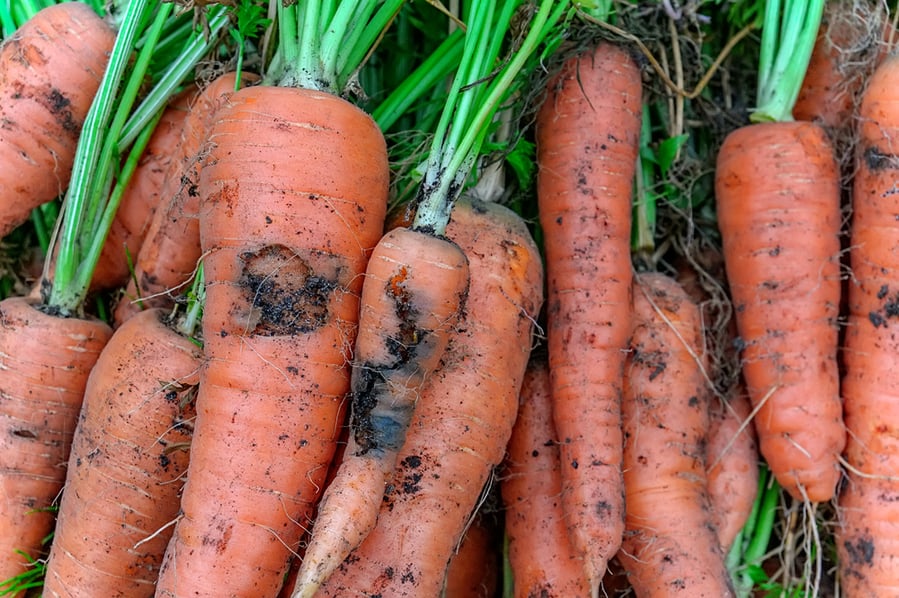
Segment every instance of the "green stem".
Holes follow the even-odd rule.
[[[742,557],[740,566],[732,568],[742,570],[735,585],[739,596],[751,596],[754,582],[747,567],[760,567],[768,548],[773,531],[777,512],[777,505],[780,494],[780,487],[766,467],[762,465],[760,469],[758,494],[751,513],[741,533],[742,538]],[[738,561],[738,556],[732,558]]]
[[[655,184],[656,174],[655,164],[651,158],[652,125],[649,106],[644,105],[642,113],[642,123],[640,137],[640,155],[637,161],[637,171],[635,185],[635,199],[633,207],[632,241],[631,245],[633,254],[640,260],[647,262],[655,249],[654,239],[656,215],[656,195],[652,190]]]
[[[188,301],[185,315],[177,327],[179,333],[188,338],[195,339],[197,330],[201,320],[203,308],[205,304],[205,283],[204,268],[202,260],[198,262],[195,277],[188,295]]]
[[[357,72],[379,38],[397,15],[406,0],[386,0],[371,19],[363,26],[356,26],[344,45],[341,45],[340,50],[346,50],[339,53],[337,57],[336,68],[338,88],[343,89],[353,74]]]
[[[2,26],[2,37],[6,38],[14,34],[17,28],[15,20],[13,18],[12,12],[9,4],[9,0],[0,1],[0,26]]]

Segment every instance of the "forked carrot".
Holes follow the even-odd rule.
[[[641,122],[641,73],[626,49],[602,42],[594,50],[569,59],[560,75],[549,84],[548,95],[537,116],[538,202],[547,262],[547,333],[553,400],[553,416],[561,445],[562,499],[572,543],[584,560],[585,573],[595,596],[609,560],[619,548],[624,526],[620,400],[625,351],[630,333],[631,264],[630,259],[631,191],[635,173]]]

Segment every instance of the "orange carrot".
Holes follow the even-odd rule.
[[[363,593],[387,596],[438,596],[444,583],[447,565],[478,502],[478,497],[494,466],[501,463],[516,415],[519,391],[530,351],[533,322],[542,302],[542,268],[538,251],[523,221],[510,210],[494,204],[460,202],[454,207],[446,235],[461,247],[470,261],[471,285],[465,313],[453,333],[442,364],[423,387],[399,459],[389,492],[385,496],[375,528],[324,584],[318,596],[357,596]]]
[[[57,317],[40,310],[36,301],[23,298],[11,298],[0,302],[0,441],[0,572],[0,580],[6,580],[25,571],[27,560],[14,551],[23,551],[33,559],[41,555],[41,540],[53,529],[54,514],[48,510],[64,485],[67,459],[89,373],[112,331],[105,323],[97,320]]]
[[[734,595],[714,526],[707,488],[705,449],[709,423],[705,374],[707,363],[698,308],[675,280],[661,274],[652,273],[637,275],[634,280],[634,329],[625,377],[625,390],[622,405],[624,437],[624,477],[626,489],[626,531],[618,557],[637,596],[659,596],[722,597]]]
[[[869,82],[861,103],[857,169],[854,182],[850,253],[851,271],[849,294],[849,312],[843,356],[845,368],[843,387],[848,441],[845,454],[847,479],[839,499],[840,527],[836,528],[841,588],[846,596],[887,596],[899,593],[899,547],[896,543],[899,515],[899,449],[896,442],[898,425],[893,413],[898,387],[894,364],[899,346],[897,340],[899,305],[896,251],[899,235],[895,215],[899,213],[895,185],[899,162],[896,157],[899,146],[899,122],[894,109],[899,81],[899,58],[890,58],[881,64]]]
[[[384,137],[368,115],[335,95],[305,89],[258,86],[237,90],[219,110],[209,137],[211,149],[200,174],[200,230],[206,280],[206,303],[202,322],[206,360],[197,401],[197,418],[181,515],[166,553],[158,584],[157,596],[275,596],[313,508],[333,454],[350,379],[349,359],[354,340],[363,274],[370,252],[380,238],[385,215],[389,174]]]
[[[84,596],[152,597],[164,549],[171,535],[171,523],[178,513],[183,476],[187,468],[194,395],[203,351],[167,324],[163,310],[148,310],[118,328],[104,348],[88,379],[82,411],[72,444],[65,490],[62,496],[43,592],[43,597]]]
[[[590,596],[582,559],[575,555],[570,541],[560,502],[561,486],[558,441],[552,421],[552,400],[548,367],[544,359],[533,357],[523,381],[519,411],[508,449],[501,487],[505,510],[505,525],[510,566],[513,578],[514,596],[523,598],[541,596],[546,598]]]
[[[81,127],[100,82],[115,39],[115,33],[86,3],[70,2],[51,6],[40,11],[0,46],[0,149],[0,238],[28,219],[31,209],[57,198],[67,188]]]
[[[573,545],[584,560],[585,571],[595,596],[607,564],[620,545],[624,522],[620,404],[624,354],[630,332],[631,265],[630,260],[631,190],[635,172],[641,121],[641,73],[626,50],[603,42],[593,52],[570,58],[560,76],[550,84],[549,94],[537,117],[538,199],[547,263],[547,335],[554,407],[553,414],[561,445],[563,507]]]
[[[448,568],[442,598],[496,598],[502,565],[500,548],[502,540],[495,514],[479,510],[466,530],[458,548],[451,558]]]
[[[758,410],[755,422],[761,452],[780,484],[796,498],[817,502],[831,499],[840,475],[836,462],[845,442],[837,367],[837,312],[840,299],[839,251],[840,209],[839,177],[830,142],[821,126],[806,122],[755,123],[730,133],[719,152],[716,175],[717,214],[742,351],[743,374],[752,403]]]
[[[171,307],[174,298],[192,277],[201,253],[200,246],[198,212],[200,200],[197,188],[200,170],[206,157],[209,131],[214,121],[218,109],[234,91],[237,73],[231,72],[218,77],[203,89],[192,103],[177,144],[167,168],[159,195],[161,204],[152,219],[141,247],[134,259],[134,271],[123,296],[115,310],[114,317],[117,326],[143,309],[151,307]],[[240,79],[243,84],[256,81],[259,77],[243,72]]]

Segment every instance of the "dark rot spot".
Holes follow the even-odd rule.
[[[844,541],[844,546],[853,564],[858,565],[865,565],[869,566],[873,565],[873,559],[875,551],[875,546],[872,538],[868,537],[860,537],[855,543],[850,540]]]
[[[21,438],[33,440],[33,439],[37,439],[37,434],[30,430],[24,429],[12,430],[12,435]]]

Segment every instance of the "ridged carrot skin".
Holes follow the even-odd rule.
[[[575,555],[570,541],[561,503],[561,481],[558,439],[552,421],[552,398],[548,366],[544,358],[532,358],[522,385],[519,412],[507,450],[507,456],[500,481],[503,500],[509,563],[512,573],[515,598],[572,598],[589,596],[590,592],[581,558]]]
[[[894,414],[899,388],[895,363],[899,348],[899,285],[896,280],[899,273],[899,224],[894,216],[899,213],[899,198],[894,190],[899,172],[899,120],[896,109],[899,104],[899,60],[891,58],[882,63],[869,82],[860,109],[859,150],[854,185],[850,251],[851,275],[849,291],[849,312],[843,356],[845,367],[843,386],[848,442],[845,453],[847,478],[838,502],[837,548],[841,589],[847,598],[899,595],[899,430],[899,422]]]
[[[389,172],[384,137],[372,119],[361,110],[336,96],[308,90],[259,86],[236,91],[219,111],[210,136],[210,153],[200,175],[200,229],[206,287],[203,333],[206,364],[202,371],[188,476],[182,499],[182,513],[165,556],[156,596],[276,597],[294,551],[310,519],[334,452],[350,384],[350,356],[355,337],[363,275],[371,251],[381,237],[386,210]]]
[[[172,532],[170,524],[178,514],[183,477],[186,472],[194,413],[192,398],[198,381],[203,350],[165,323],[167,311],[146,310],[116,330],[102,352],[88,379],[83,406],[74,438],[43,589],[43,597],[83,597],[152,598],[163,554]]]
[[[841,221],[839,176],[830,141],[821,126],[806,122],[757,123],[737,129],[726,138],[717,158],[716,189],[718,222],[722,237],[726,269],[742,348],[742,370],[751,402],[759,409],[754,420],[761,452],[779,483],[797,500],[826,501],[833,497],[840,474],[837,461],[847,439],[843,423],[837,364],[838,327],[837,320],[840,299],[839,234]]]
[[[627,511],[625,536],[618,557],[637,596],[649,598],[671,596],[722,598],[734,595],[714,525],[706,474],[706,444],[709,426],[708,397],[705,376],[708,362],[704,347],[699,309],[674,279],[659,273],[644,273],[634,277],[634,329],[625,376],[625,390],[622,406],[624,437],[624,473]]]
[[[0,45],[0,144],[0,238],[28,219],[31,209],[54,199],[66,190],[82,125],[101,81],[116,34],[86,3],[73,2],[52,5],[40,11]]]
[[[554,407],[553,416],[561,444],[563,506],[573,546],[583,555],[587,578],[596,593],[609,560],[619,548],[624,524],[620,401],[625,350],[630,333],[631,260],[630,255],[631,195],[638,151],[642,101],[640,70],[625,49],[602,42],[595,50],[568,60],[560,76],[549,84],[548,95],[537,116],[538,200],[547,264],[547,335]]]
[[[479,500],[482,489],[495,465],[501,463],[517,412],[518,398],[531,347],[533,323],[543,301],[542,266],[538,250],[521,218],[500,205],[461,200],[456,205],[445,234],[462,248],[469,260],[471,283],[465,314],[455,329],[442,364],[422,389],[389,492],[385,495],[376,527],[322,587],[317,597],[377,595],[387,597],[440,596],[448,563]]]
[[[14,552],[20,549],[35,558],[42,552],[41,540],[53,529],[54,513],[47,511],[62,490],[66,474],[66,465],[89,374],[102,349],[112,334],[111,328],[102,321],[55,317],[41,310],[35,300],[23,298],[9,298],[0,302],[0,582],[24,572],[27,560]]]

